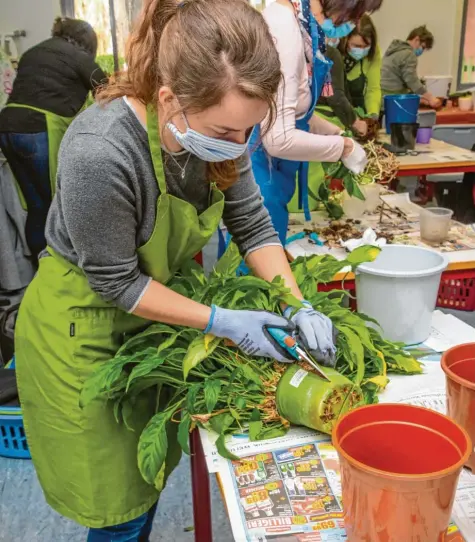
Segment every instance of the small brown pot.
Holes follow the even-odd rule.
[[[401,404],[382,404],[360,408],[342,417],[333,431],[333,443],[339,454],[341,470],[343,504],[348,542],[441,542],[445,540],[451,516],[459,475],[471,452],[472,444],[466,431],[449,418],[434,411],[419,407]]]
[[[442,368],[446,375],[447,403],[447,414],[463,427],[468,433],[475,443],[475,343],[470,343],[455,347],[445,352],[442,357]],[[466,465],[469,468],[475,473],[475,453],[473,453]]]

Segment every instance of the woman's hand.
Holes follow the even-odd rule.
[[[357,175],[361,174],[365,170],[368,160],[365,152],[362,146],[353,140],[349,138],[345,138],[345,149],[342,155],[341,159],[344,165],[353,173]],[[352,149],[348,154],[346,151],[346,140],[350,141],[352,145]]]
[[[294,361],[288,353],[274,342],[267,332],[267,328],[273,327],[287,330],[291,333],[295,329],[294,325],[285,318],[266,311],[254,311],[222,309],[213,305],[211,315],[204,333],[209,333],[217,337],[230,339],[235,344],[247,355],[268,357],[284,363],[290,363]]]
[[[297,311],[290,319],[297,328],[299,338],[306,347],[311,355],[318,361],[327,366],[334,367],[336,363],[336,349],[335,345],[336,335],[336,331],[330,319],[317,311],[312,306],[309,302],[303,301],[305,307]],[[284,312],[284,316],[290,316],[293,309],[289,307]]]
[[[353,123],[352,127],[353,131],[357,133],[359,135],[365,137],[368,131],[368,124],[362,119],[358,119]]]

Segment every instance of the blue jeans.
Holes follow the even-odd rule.
[[[26,224],[26,239],[32,255],[36,257],[46,247],[45,234],[45,225],[50,205],[52,200],[49,169],[48,136],[47,132],[28,134],[12,133],[0,133],[0,147],[24,196],[27,206],[28,212]]]
[[[153,522],[158,502],[150,510],[150,511],[131,521],[123,524],[99,529],[90,529],[87,542],[148,542],[152,529]]]

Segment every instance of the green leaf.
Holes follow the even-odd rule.
[[[361,341],[356,333],[346,326],[339,327],[340,335],[342,340],[346,339],[349,354],[352,358],[356,366],[357,372],[355,380],[355,383],[360,384],[364,378],[365,370],[364,348]]]
[[[128,392],[132,383],[136,380],[142,377],[147,375],[162,365],[166,361],[165,358],[158,355],[154,355],[154,356],[144,360],[140,363],[134,367],[128,379],[126,391]]]
[[[218,261],[214,269],[214,274],[231,275],[235,275],[238,268],[242,260],[242,258],[240,254],[236,244],[234,242],[230,242],[224,254]]]
[[[128,341],[126,341],[118,351],[116,357],[129,350],[137,350],[140,344],[148,344],[149,340],[150,339],[156,336],[159,337],[162,335],[174,335],[177,331],[173,328],[165,324],[161,323],[157,323],[151,325],[144,331],[131,337]]]
[[[220,380],[210,379],[206,379],[204,386],[204,392],[205,402],[208,413],[213,412],[219,400],[222,386],[222,382]]]
[[[181,447],[186,454],[190,456],[189,441],[190,432],[191,424],[191,418],[188,412],[184,412],[181,419],[178,430],[177,439]]]
[[[270,427],[268,428],[264,428],[258,435],[256,440],[266,440],[270,439],[279,438],[286,435],[288,431],[288,429],[284,427]]]
[[[354,184],[354,188],[353,197],[354,197],[362,201],[365,201],[366,199],[362,191],[361,190],[358,182],[354,180],[353,182]]]
[[[251,418],[249,424],[249,437],[251,441],[256,441],[263,428],[263,424],[262,422],[260,413],[258,409],[254,409],[252,413]]]
[[[186,380],[191,370],[212,354],[216,348],[221,342],[222,339],[216,337],[208,344],[206,344],[205,334],[199,333],[190,344],[183,361],[183,366],[184,378]]]
[[[257,373],[253,370],[249,364],[242,364],[240,368],[243,375],[246,379],[253,382],[257,385],[258,385],[260,390],[263,386],[263,385],[262,381]]]
[[[196,407],[196,403],[198,395],[201,391],[203,388],[203,383],[196,383],[191,386],[188,391],[187,396],[187,410],[192,414],[196,413],[195,409]]]
[[[328,201],[323,203],[327,212],[330,218],[334,220],[338,220],[342,218],[344,216],[344,212],[343,207],[336,203],[331,201]]]
[[[151,419],[140,436],[138,447],[138,466],[144,480],[151,485],[158,485],[160,477],[161,470],[165,463],[168,448],[167,425],[173,413],[169,412],[160,412]]]
[[[422,367],[421,363],[411,356],[408,356],[402,353],[390,357],[386,355],[386,362],[388,366],[388,371],[393,372],[400,372],[408,374],[418,374],[422,373]]]
[[[121,378],[124,367],[126,365],[130,362],[128,357],[119,356],[105,363],[101,364],[91,377],[87,379],[81,391],[80,400],[79,402],[81,407],[85,407],[92,401],[112,388]]]
[[[368,262],[373,262],[377,258],[381,251],[380,247],[370,245],[366,245],[357,248],[353,251],[347,256],[346,261],[349,264],[354,268],[361,264]]]
[[[226,432],[233,424],[235,420],[231,414],[227,413],[223,413],[216,416],[213,416],[210,420],[210,425],[213,430],[217,433],[221,434]]]
[[[225,436],[224,434],[220,434],[215,444],[218,452],[220,455],[226,459],[231,460],[237,460],[240,458],[230,452],[229,451],[226,447],[225,442]]]
[[[236,407],[242,410],[246,409],[246,407],[247,403],[245,398],[241,396],[237,396],[239,397],[236,397],[235,402]]]

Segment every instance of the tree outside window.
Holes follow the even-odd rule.
[[[123,68],[127,41],[135,20],[140,11],[142,4],[142,0],[61,0],[62,15],[85,20],[92,25],[98,37],[98,62],[107,73],[112,73],[118,68]]]

